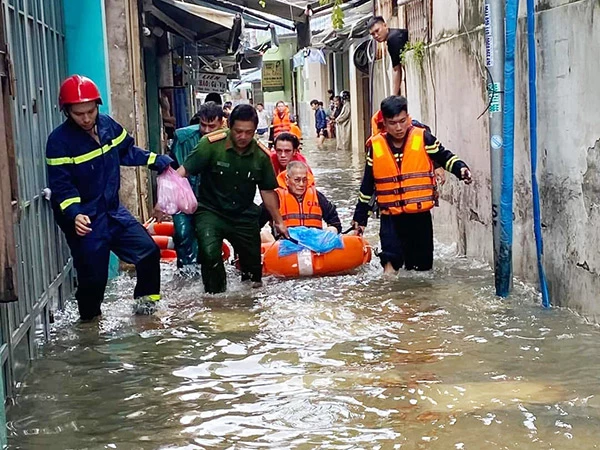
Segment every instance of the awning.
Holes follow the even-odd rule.
[[[161,1],[172,3],[178,7],[198,17],[226,28],[231,29],[233,25],[234,14],[215,9],[176,0],[163,0]]]
[[[225,50],[227,46],[228,36],[234,22],[235,14],[213,10],[198,5],[194,5],[177,0],[144,0],[144,11],[149,13],[168,27],[170,31],[181,36],[191,42],[206,40],[207,44]]]
[[[368,31],[367,24],[372,17],[372,6],[369,2],[362,5],[345,10],[344,27],[339,30],[326,30],[313,36],[313,46],[316,47],[336,51],[346,51],[354,41],[358,39],[362,40],[369,35]]]
[[[260,7],[258,0],[191,0],[193,3],[208,6],[244,16],[245,20],[250,21],[260,21],[292,30],[294,29],[294,22],[300,22],[304,20],[304,9],[286,4],[275,0],[265,0],[265,8]]]

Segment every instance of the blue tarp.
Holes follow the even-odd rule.
[[[343,243],[341,235],[330,231],[314,228],[310,228],[302,226],[289,228],[290,236],[297,241],[299,245],[287,240],[282,241],[279,246],[279,256],[281,257],[297,253],[305,249],[308,249],[316,253],[327,253],[335,249],[343,249]]]

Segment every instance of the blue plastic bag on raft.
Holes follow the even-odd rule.
[[[330,231],[314,228],[310,228],[303,226],[293,227],[288,229],[291,237],[298,241],[298,245],[288,240],[282,240],[279,246],[278,255],[281,257],[290,255],[308,249],[316,253],[327,253],[335,249],[343,249],[343,243],[341,235]]]

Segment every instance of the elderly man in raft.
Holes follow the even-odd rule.
[[[280,187],[276,189],[279,202],[279,210],[284,222],[287,227],[306,226],[304,227],[323,229],[323,220],[327,225],[326,230],[340,233],[342,226],[336,208],[325,196],[315,188],[314,179],[305,163],[298,161],[291,161],[287,166],[287,170],[278,175],[278,182]],[[263,227],[271,218],[265,206],[261,205],[260,227]],[[262,242],[271,242],[275,240],[272,234],[267,231],[262,231],[261,236]]]

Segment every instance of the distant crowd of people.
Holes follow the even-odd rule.
[[[345,90],[336,96],[333,90],[328,90],[329,102],[326,109],[322,101],[315,99],[311,100],[310,105],[315,114],[315,133],[318,147],[322,148],[326,139],[336,139],[336,150],[350,150],[350,93]],[[303,137],[296,115],[291,114],[289,106],[281,99],[276,104],[272,115],[266,110],[264,104],[260,102],[255,105],[259,121],[256,133],[259,139],[266,140],[271,148],[278,134],[285,132],[295,135],[301,142]]]

